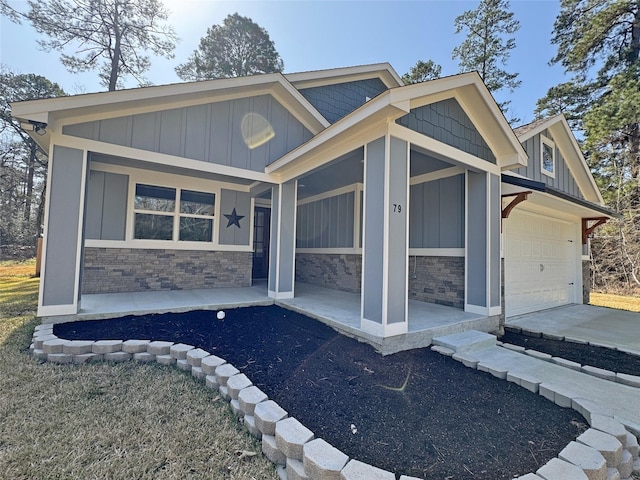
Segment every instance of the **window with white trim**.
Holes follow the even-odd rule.
[[[541,173],[551,177],[555,177],[555,168],[556,164],[555,151],[555,146],[554,142],[545,136],[541,135],[540,137],[541,141],[541,157],[540,161],[541,169]]]
[[[184,241],[195,242],[213,242],[213,225],[215,206],[215,194],[184,189],[142,184],[136,184],[134,200],[134,239],[147,240]]]

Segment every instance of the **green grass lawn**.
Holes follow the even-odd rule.
[[[243,451],[260,452],[260,444],[246,433],[231,412],[227,403],[218,399],[217,394],[184,372],[155,364],[107,363],[79,366],[41,363],[29,355],[28,349],[34,327],[39,323],[35,316],[37,302],[38,278],[32,278],[35,268],[34,262],[0,262],[0,470],[2,479],[74,479],[78,478],[131,479],[278,479],[275,467],[262,455],[240,459],[235,452]]]

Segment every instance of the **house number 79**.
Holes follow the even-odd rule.
[[[393,212],[396,213],[401,213],[402,209],[402,205],[400,204],[393,204]]]

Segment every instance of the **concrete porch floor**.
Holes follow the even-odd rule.
[[[273,301],[267,294],[267,282],[259,281],[252,287],[106,294],[82,295],[80,314],[66,316],[46,317],[46,323],[58,323],[70,321],[102,319],[156,313],[178,313],[196,310],[217,310],[259,305],[271,305],[276,304],[316,319],[344,334],[370,344],[384,355],[404,350],[429,346],[435,337],[473,329],[488,332],[498,331],[498,318],[491,319],[480,315],[466,313],[460,309],[422,302],[409,300],[409,333],[386,338],[365,333],[360,328],[360,295],[297,282],[295,286],[295,299]]]

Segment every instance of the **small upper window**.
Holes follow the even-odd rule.
[[[546,175],[553,177],[555,177],[555,145],[553,141],[546,137],[541,135],[541,172]]]

